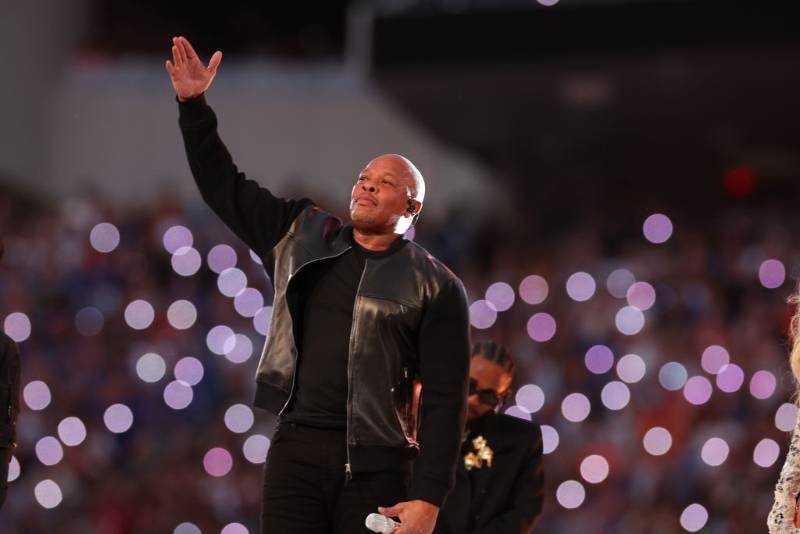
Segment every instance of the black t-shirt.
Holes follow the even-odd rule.
[[[333,259],[320,261],[305,268],[297,281],[302,322],[299,326],[300,338],[298,369],[293,400],[282,418],[286,421],[324,428],[345,429],[348,388],[347,371],[351,328],[356,294],[367,259],[379,259],[405,245],[405,241],[399,238],[385,251],[370,251],[354,243],[352,249]]]

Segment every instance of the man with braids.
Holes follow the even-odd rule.
[[[405,157],[389,154],[373,158],[359,174],[351,191],[348,225],[320,209],[307,199],[283,200],[239,172],[217,131],[217,118],[203,97],[215,75],[223,54],[215,52],[206,67],[185,38],[175,37],[172,49],[173,60],[165,63],[179,102],[181,130],[192,174],[206,203],[264,262],[276,290],[270,332],[256,372],[256,405],[277,414],[280,421],[266,460],[262,505],[262,533],[366,533],[365,517],[376,510],[401,521],[397,534],[431,534],[440,508],[453,482],[464,418],[469,359],[469,326],[466,294],[458,278],[420,246],[402,238],[421,210],[426,186],[419,170]],[[415,407],[413,390],[421,382],[424,391],[419,412]]]
[[[457,471],[456,484],[443,507],[436,530],[437,534],[517,534],[530,532],[543,507],[543,476],[541,431],[539,425],[499,413],[499,408],[511,392],[515,366],[506,348],[492,341],[484,341],[473,345],[471,360],[467,423],[462,449],[462,460]]]

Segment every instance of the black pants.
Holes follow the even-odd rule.
[[[348,483],[345,478],[346,448],[346,434],[344,430],[328,430],[283,423],[275,434],[267,457],[262,502],[261,534],[291,534],[298,533],[330,534],[354,534],[371,532],[364,526],[367,514],[377,513],[377,506],[391,506],[407,500],[409,474],[403,471],[355,472]]]

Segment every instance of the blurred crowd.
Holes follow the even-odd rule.
[[[546,426],[545,509],[534,532],[660,533],[682,532],[681,517],[689,504],[700,504],[709,512],[703,533],[763,532],[774,485],[788,442],[785,424],[776,426],[776,413],[790,398],[794,387],[787,363],[786,328],[793,309],[785,302],[795,287],[791,267],[798,265],[797,218],[790,209],[772,205],[721,205],[704,218],[684,214],[679,206],[664,210],[674,228],[664,243],[652,243],[641,232],[647,212],[625,218],[636,222],[623,229],[597,218],[549,229],[475,221],[457,209],[440,221],[422,219],[414,238],[451,266],[466,284],[474,316],[473,340],[492,339],[509,346],[517,364],[515,391],[535,384],[545,400],[542,406],[512,397],[504,409]],[[54,206],[30,206],[12,195],[3,195],[0,211],[7,256],[0,270],[0,319],[21,312],[30,319],[30,334],[20,341],[24,386],[38,380],[48,385],[52,400],[39,410],[24,402],[19,424],[18,470],[2,513],[3,532],[127,533],[138,532],[234,532],[233,523],[257,532],[262,464],[247,461],[242,449],[248,435],[271,436],[275,420],[257,411],[253,427],[233,433],[224,422],[228,407],[252,402],[254,372],[263,338],[253,318],[236,310],[234,299],[220,292],[219,275],[208,266],[208,252],[223,242],[236,250],[236,265],[270,305],[271,288],[261,265],[203,205],[184,206],[167,194],[151,206],[112,206],[91,195],[64,199]],[[174,363],[189,355],[202,361],[204,372],[187,407],[175,410],[164,403],[164,388],[172,379]],[[82,419],[87,436],[79,445],[63,447],[63,460],[44,466],[35,448],[43,436],[58,436],[58,424],[68,416]],[[655,290],[655,302],[642,311],[645,326],[627,336],[615,320],[634,281],[648,282]],[[700,362],[707,346],[723,346],[745,375],[741,387],[724,392]],[[203,263],[194,274],[177,273],[163,235],[178,224],[188,229]],[[220,324],[252,339],[253,354],[240,364],[210,350],[208,332]],[[138,299],[149,301],[155,312],[153,323],[142,329],[132,328],[125,319],[126,305]],[[196,321],[187,329],[174,328],[166,314],[171,304],[184,298],[196,306]],[[129,430],[114,434],[103,421],[107,407],[122,402],[134,413]],[[159,354],[167,365],[163,378],[147,383],[137,371],[137,362],[146,352]],[[211,476],[204,466],[205,453],[218,446],[231,452],[233,467],[222,476]],[[119,243],[106,253],[97,250],[89,238],[94,227],[106,221],[119,231]],[[570,422],[562,411],[562,400],[573,392],[587,396],[591,408],[587,418]],[[596,484],[583,479],[580,464],[589,455],[600,455],[608,462],[609,474]],[[626,382],[630,401],[617,410],[603,406],[602,391],[610,381]],[[705,376],[714,388],[707,402],[690,403],[682,383],[694,376]],[[643,445],[644,436],[653,426],[668,429],[672,442],[665,454],[650,454]],[[52,508],[44,508],[35,495],[36,484],[47,478],[57,483],[64,497]],[[712,437],[724,439],[730,450],[720,465],[708,465],[700,451]],[[617,364],[627,354],[637,354],[646,367],[642,379],[619,378]],[[778,442],[781,454],[765,468],[754,463],[754,449],[764,438]],[[768,371],[778,380],[773,392],[753,394],[750,381],[757,371]],[[499,282],[513,288],[513,304],[506,310],[485,293]],[[587,350],[601,344],[614,354],[613,366],[587,364]],[[538,312],[554,318],[555,335],[538,333],[528,322]],[[588,273],[596,288],[572,291],[565,289],[573,273]],[[666,363],[679,362],[687,374],[682,380],[660,372]],[[786,275],[763,273],[764,261],[773,259],[786,266]],[[533,296],[519,286],[530,275],[541,277]],[[586,490],[582,498],[559,487],[572,479]],[[88,327],[82,309],[100,313]]]

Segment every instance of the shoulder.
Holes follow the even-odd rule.
[[[492,418],[492,425],[494,432],[501,433],[505,435],[534,440],[541,439],[541,427],[536,423],[505,414],[499,414]]]
[[[426,249],[414,241],[409,241],[404,250],[416,267],[422,269],[431,276],[435,277],[441,282],[450,282],[463,290],[463,285],[455,273]]]

